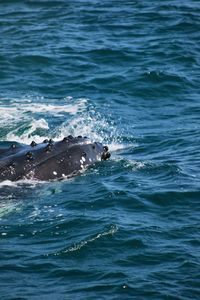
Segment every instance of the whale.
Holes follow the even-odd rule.
[[[108,151],[108,147],[99,142],[94,142],[86,137],[79,136],[75,137],[70,135],[58,141],[54,141],[51,139],[45,139],[43,142],[39,143],[32,141],[30,145],[17,143],[18,142],[0,142],[0,181],[10,180],[11,181],[16,181],[26,179],[33,179],[41,181],[61,180],[65,178],[69,178],[78,174],[85,170],[89,166],[94,164],[99,161],[107,160],[110,156],[110,152]]]

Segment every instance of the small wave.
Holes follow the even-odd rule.
[[[117,169],[124,169],[128,171],[129,170],[134,171],[146,168],[148,167],[149,163],[145,161],[138,161],[131,159],[125,159],[119,156],[117,157],[115,157],[115,164],[119,165],[120,163],[121,167],[117,166]]]
[[[143,77],[150,82],[158,84],[159,83],[172,83],[176,82],[176,84],[184,83],[187,82],[187,78],[185,77],[179,72],[179,74],[175,73],[170,73],[165,71],[161,71],[151,70],[152,71],[148,71],[143,74]]]
[[[109,230],[104,231],[100,233],[99,233],[92,237],[79,242],[68,248],[57,252],[52,254],[47,254],[46,256],[52,255],[57,256],[71,252],[77,251],[81,249],[83,247],[105,236],[111,235],[115,234],[118,230],[118,226],[117,225],[113,225],[111,226],[110,226]]]

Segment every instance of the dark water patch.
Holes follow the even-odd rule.
[[[106,48],[103,47],[103,48],[98,49],[90,50],[85,53],[83,53],[87,55],[91,58],[97,63],[100,61],[102,62],[100,63],[105,63],[107,66],[115,64],[116,65],[120,62],[120,64],[124,61],[128,62],[129,61],[132,59],[132,54],[125,51],[123,51],[123,49],[118,50]],[[120,61],[119,60],[120,58]]]
[[[183,205],[192,205],[198,207],[198,203],[199,191],[182,191],[184,192],[178,191],[174,191],[170,192],[160,193],[155,193],[151,195],[146,195],[145,197],[151,201],[152,201],[158,205],[162,206]]]
[[[22,64],[22,61],[24,65],[28,64],[33,65],[37,64],[44,67],[45,65],[49,65],[48,66],[53,63],[52,59],[50,57],[38,55],[28,55],[26,56],[18,56],[13,58],[13,63],[16,64]]]

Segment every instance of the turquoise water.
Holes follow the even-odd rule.
[[[92,139],[109,145],[112,156],[109,161],[96,164],[80,176],[69,180],[46,183],[30,181],[12,183],[7,181],[0,184],[0,299],[181,299],[200,299],[200,174],[199,170],[200,162],[200,98],[200,1],[190,0],[125,1],[113,0],[24,1],[10,0],[1,3],[0,18],[1,29],[0,40],[0,141],[13,140],[27,144],[33,140],[41,141],[48,136],[57,140],[68,134],[86,135]]]

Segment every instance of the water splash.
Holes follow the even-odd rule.
[[[111,149],[115,151],[124,147],[121,141],[121,135],[118,131],[117,127],[112,118],[112,116],[104,116],[99,112],[95,106],[91,104],[89,99],[83,98],[75,99],[71,97],[67,97],[58,102],[58,99],[50,100],[48,98],[48,103],[45,103],[46,99],[36,99],[38,103],[34,103],[35,99],[29,97],[24,99],[14,99],[9,101],[9,106],[5,106],[1,102],[0,107],[0,112],[2,116],[0,123],[3,132],[5,132],[1,139],[4,140],[10,140],[28,144],[34,139],[38,143],[43,141],[46,137],[51,137],[55,140],[61,139],[65,136],[70,135],[76,136],[80,135],[89,137],[91,140],[100,142],[111,145]]]

